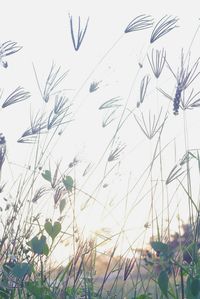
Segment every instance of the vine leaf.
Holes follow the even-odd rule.
[[[53,224],[49,221],[47,221],[44,226],[45,230],[52,239],[53,242],[54,240],[58,234],[59,234],[61,230],[61,226],[60,222],[56,222],[52,225]]]

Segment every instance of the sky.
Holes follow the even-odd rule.
[[[94,196],[97,201],[89,203],[86,209],[84,208],[87,201],[82,194],[78,203],[79,224],[88,234],[106,227],[114,233],[120,230],[127,211],[131,211],[125,227],[129,244],[139,239],[140,246],[144,239],[145,224],[150,222],[151,197],[153,191],[158,215],[165,218],[168,204],[170,200],[172,228],[176,229],[178,224],[177,215],[187,220],[188,204],[182,201],[182,193],[176,193],[176,184],[169,188],[169,194],[164,193],[164,203],[159,199],[163,197],[162,184],[157,184],[159,163],[156,164],[152,179],[145,183],[146,173],[142,175],[143,171],[151,161],[156,143],[157,137],[151,141],[147,140],[131,115],[117,137],[115,146],[120,145],[125,147],[120,156],[120,163],[109,162],[106,169],[109,173],[103,183],[105,188],[96,188],[104,173],[109,150],[100,164],[97,163],[113,135],[122,109],[116,113],[116,119],[107,128],[102,128],[102,121],[108,115],[100,106],[109,99],[118,97],[123,106],[127,102],[130,110],[135,107],[139,97],[140,82],[145,75],[151,75],[151,82],[146,98],[140,109],[136,110],[135,115],[141,119],[141,112],[148,118],[149,110],[153,114],[158,115],[162,106],[161,120],[168,110],[168,118],[162,139],[163,175],[165,179],[185,153],[184,121],[187,117],[188,138],[187,147],[191,149],[199,148],[200,144],[197,132],[199,127],[199,110],[188,111],[187,116],[174,116],[171,102],[163,96],[158,95],[157,87],[161,88],[171,95],[174,93],[176,81],[169,69],[165,68],[159,81],[154,78],[146,57],[153,47],[157,49],[166,48],[168,62],[176,71],[180,64],[181,48],[187,53],[190,47],[192,63],[198,58],[200,39],[200,31],[194,36],[199,24],[198,1],[112,1],[79,1],[29,1],[5,1],[1,3],[0,34],[0,42],[12,40],[23,46],[22,50],[8,58],[8,69],[0,68],[2,99],[18,86],[22,86],[32,94],[30,100],[1,110],[0,124],[1,132],[6,136],[7,146],[7,158],[3,172],[10,178],[16,179],[27,165],[32,146],[16,142],[30,123],[30,115],[36,113],[40,109],[47,109],[40,95],[33,68],[36,70],[39,82],[43,85],[53,61],[63,72],[69,71],[60,87],[66,94],[72,104],[73,121],[66,125],[65,130],[61,136],[57,136],[49,150],[49,158],[43,167],[49,168],[50,159],[52,169],[60,159],[64,170],[75,157],[79,162],[73,174],[77,179],[78,186]],[[124,34],[124,30],[130,21],[140,14],[150,14],[157,21],[165,15],[170,15],[179,17],[178,27],[151,46],[149,44],[151,29],[133,33]],[[74,50],[70,33],[69,15],[73,16],[75,21],[79,15],[83,24],[89,16],[88,29],[78,52]],[[89,86],[94,81],[100,82],[99,89],[93,93],[89,93]],[[89,163],[93,167],[87,178],[82,175]],[[54,212],[50,204],[46,210],[48,216]],[[40,206],[42,210],[48,204],[44,201]],[[194,187],[197,197],[199,190]],[[144,64],[140,70],[138,63]],[[151,228],[146,235],[151,236]],[[134,186],[140,176],[140,181]]]

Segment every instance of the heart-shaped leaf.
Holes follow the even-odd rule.
[[[28,274],[30,275],[32,273],[32,269],[33,269],[31,264],[27,263],[23,262],[25,263],[16,263],[13,269],[12,270],[13,275],[18,278],[20,279],[24,278],[24,276]]]
[[[167,244],[157,241],[153,242],[151,242],[151,245],[154,250],[158,253],[160,253],[164,256],[166,257],[169,256],[170,252],[169,246]]]
[[[42,177],[49,182],[52,183],[52,179],[51,172],[50,170],[46,170],[42,173]]]
[[[53,224],[49,221],[46,222],[44,227],[49,236],[53,239],[51,240],[54,240],[58,234],[59,234],[61,230],[61,226],[60,222],[56,222],[52,225]]]
[[[72,177],[70,176],[66,176],[63,180],[64,185],[67,191],[72,192],[73,187],[74,183]]]
[[[32,240],[27,243],[31,248],[33,252],[40,255],[43,254],[48,255],[49,250],[48,247],[47,243],[46,242],[46,238],[45,236],[41,236],[41,237],[39,240],[37,236],[35,236],[35,237],[31,239]]]

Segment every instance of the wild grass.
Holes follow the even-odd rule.
[[[155,25],[152,17],[148,15],[138,15],[130,22],[123,32],[133,34],[137,31],[152,30],[147,39],[148,49],[130,84],[126,97],[116,95],[115,89],[112,96],[100,93],[104,87],[104,78],[93,80],[92,75],[122,39],[123,34],[104,55],[80,87],[70,96],[62,84],[67,84],[67,71],[62,72],[53,62],[42,84],[34,66],[33,75],[36,81],[41,99],[41,106],[37,108],[37,112],[30,111],[30,123],[27,129],[23,130],[16,144],[30,154],[17,175],[17,167],[9,161],[9,140],[1,131],[0,138],[0,194],[1,198],[0,211],[0,298],[26,298],[47,299],[60,298],[79,299],[111,298],[148,299],[153,298],[196,299],[200,297],[199,214],[200,203],[199,190],[200,160],[199,147],[190,147],[190,127],[188,123],[188,113],[197,113],[199,105],[199,57],[192,64],[182,49],[180,66],[171,67],[167,57],[167,50],[149,49],[152,44],[177,27],[178,17],[164,16]],[[73,158],[69,157],[68,149],[72,141],[68,134],[73,123],[79,121],[76,117],[78,110],[74,103],[84,87],[87,87],[87,96],[90,102],[100,98],[95,107],[97,115],[105,113],[100,127],[106,137],[102,152],[92,160],[85,160],[74,146]],[[2,108],[20,105],[24,107],[29,101],[33,101],[34,95],[19,86],[3,101]],[[69,31],[75,51],[79,51],[87,30],[89,17],[82,29],[80,16],[75,31],[74,20],[70,15]],[[2,44],[0,50],[0,57],[3,67],[8,66],[2,59],[22,49],[14,42],[9,41]],[[163,90],[160,74],[165,70],[174,77],[176,85],[169,83],[170,95]],[[184,148],[177,153],[179,137],[175,131],[176,124],[181,122],[181,133],[184,140]],[[57,155],[55,148],[60,141],[65,154],[63,158]],[[102,140],[98,130],[96,142],[96,147],[101,147]],[[186,207],[185,220],[180,216],[182,207]],[[79,139],[84,129],[72,137]],[[88,89],[88,79],[92,79]],[[178,116],[179,107],[183,110]],[[163,98],[170,99],[168,104]],[[85,118],[90,117],[90,110]],[[171,131],[169,122],[173,123]],[[150,71],[143,70],[146,66]],[[155,97],[157,102],[153,104]]]

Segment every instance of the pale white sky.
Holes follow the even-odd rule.
[[[138,99],[140,82],[144,75],[150,74],[152,78],[148,93],[141,111],[147,116],[149,109],[156,114],[163,105],[163,117],[168,105],[168,100],[162,97],[157,100],[156,87],[160,87],[170,94],[174,93],[175,81],[169,70],[165,69],[162,76],[157,83],[154,79],[146,58],[147,51],[151,50],[149,43],[151,29],[124,35],[102,63],[98,65],[93,73],[74,99],[76,92],[104,55],[122,34],[129,22],[139,14],[151,14],[157,21],[166,14],[179,17],[179,27],[157,41],[153,47],[160,49],[164,47],[167,52],[167,59],[176,71],[179,65],[181,49],[187,51],[199,23],[199,1],[115,1],[111,0],[107,1],[73,1],[34,1],[1,1],[0,37],[1,42],[9,40],[17,41],[23,48],[20,52],[8,58],[8,69],[0,69],[1,88],[3,92],[2,98],[11,92],[18,86],[22,86],[32,93],[31,100],[0,111],[0,128],[6,137],[7,143],[8,161],[24,165],[25,154],[29,154],[30,146],[15,143],[23,132],[29,126],[30,110],[36,112],[44,106],[38,90],[33,71],[33,63],[37,71],[38,77],[42,85],[47,76],[53,60],[64,71],[69,70],[69,74],[60,86],[64,89],[69,89],[66,93],[69,99],[73,101],[74,122],[69,125],[61,137],[57,138],[55,146],[51,153],[52,166],[61,158],[64,170],[76,154],[81,162],[76,171],[78,185],[88,192],[92,192],[102,177],[108,152],[100,166],[86,182],[82,175],[85,168],[90,161],[94,168],[96,163],[105,149],[118,123],[114,121],[109,127],[103,129],[101,125],[106,112],[98,110],[99,106],[112,97],[121,97],[122,103],[126,102],[131,86],[134,80],[133,90],[130,95],[128,108],[134,108]],[[120,167],[115,169],[107,179],[108,188],[99,190],[93,194],[102,204],[106,205],[106,211],[102,211],[98,204],[92,205],[85,211],[80,213],[80,224],[87,222],[88,231],[105,227],[109,227],[115,231],[119,230],[121,222],[124,217],[124,200],[120,205],[116,205],[120,199],[126,196],[129,175],[131,174],[129,189],[134,184],[150,161],[156,140],[149,142],[142,133],[131,116],[119,134],[119,141],[127,146],[122,154]],[[170,106],[170,112],[162,140],[163,146],[171,142],[163,154],[163,170],[165,178],[176,163],[184,154],[183,115],[175,117]],[[136,204],[126,227],[132,231],[129,235],[130,243],[139,235],[148,221],[150,205],[149,182],[142,188],[144,177],[128,198],[128,206],[129,210]],[[80,16],[84,23],[89,16],[89,25],[83,42],[78,52],[74,52],[69,27],[69,13],[75,17]],[[189,148],[200,148],[200,139],[197,134],[200,127],[199,118],[200,110],[188,112]],[[174,200],[172,196],[175,186],[169,190],[169,199],[171,212],[180,204],[179,213],[184,217],[187,213],[184,209],[186,203],[180,205],[181,194],[176,195]],[[196,37],[191,49],[191,61],[195,61],[198,56],[200,43],[200,32]],[[159,215],[161,206],[160,198],[162,191],[160,185],[155,191],[155,203]],[[91,81],[101,81],[99,90],[92,94],[88,92]],[[14,176],[20,175],[21,169],[11,165]],[[144,66],[136,77],[138,65],[144,58]],[[84,206],[84,200],[80,199],[79,209]],[[174,154],[174,143],[176,147],[176,158]],[[112,212],[113,218],[106,217]],[[5,171],[10,171],[7,163]],[[155,181],[158,176],[155,169]],[[110,163],[108,169],[115,165]],[[174,225],[178,222],[175,216]],[[119,222],[118,226],[113,219]],[[165,210],[167,205],[165,201]]]

